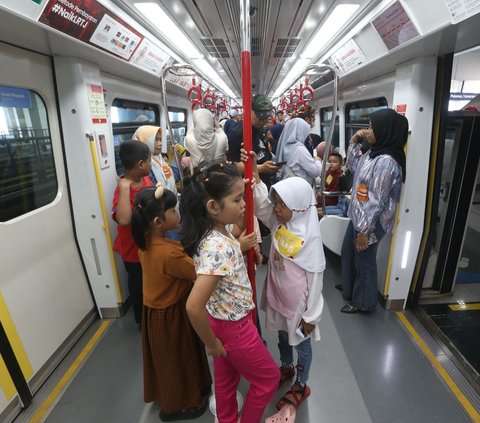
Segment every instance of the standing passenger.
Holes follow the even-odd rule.
[[[149,147],[152,155],[152,164],[150,176],[153,184],[159,183],[165,188],[175,193],[177,192],[176,190],[175,179],[171,168],[162,156],[162,128],[157,126],[145,125],[139,127],[132,136],[132,140],[141,141]]]
[[[240,422],[245,423],[259,423],[266,407],[274,397],[279,384],[279,371],[261,339],[251,315],[254,306],[251,287],[239,242],[231,234],[225,226],[236,222],[245,214],[244,183],[236,167],[231,164],[214,164],[195,172],[182,194],[181,206],[182,222],[182,243],[187,253],[193,257],[197,274],[197,279],[187,302],[187,311],[193,326],[206,346],[207,354],[213,356],[214,368],[216,411],[219,423],[236,423],[238,416],[236,389],[242,375],[250,384]]]
[[[142,333],[144,380],[144,402],[160,401],[160,418],[163,422],[196,418],[204,413],[208,404],[208,397],[211,390],[211,378],[204,346],[193,329],[188,318],[185,305],[196,275],[193,260],[185,254],[179,242],[167,239],[164,234],[168,231],[176,229],[179,221],[179,215],[176,209],[177,199],[175,194],[160,187],[142,189],[137,196],[132,216],[132,231],[134,239],[140,249],[139,254],[143,272],[143,308]]]
[[[185,146],[190,155],[190,165],[192,170],[202,162],[207,163],[213,161],[225,161],[228,148],[228,139],[221,127],[216,128],[214,119],[211,112],[206,109],[198,109],[193,112],[193,127],[187,133],[185,140]]]
[[[348,303],[340,310],[345,313],[354,313],[374,310],[377,302],[377,271],[376,256],[378,245],[385,233],[392,234],[393,230],[396,210],[400,197],[401,186],[406,176],[406,160],[404,149],[408,135],[408,120],[391,109],[383,109],[372,113],[370,117],[370,129],[359,131],[351,138],[347,162],[350,169],[354,174],[354,180],[348,216],[351,220],[347,228],[342,247],[342,279],[343,297]],[[369,138],[371,146],[369,152],[362,154],[362,141],[365,136]]]
[[[296,375],[293,360],[293,347],[298,352],[296,381],[277,404],[278,410],[289,403],[297,409],[310,394],[310,389],[307,385],[312,359],[312,349],[311,340],[320,341],[319,322],[322,314],[323,306],[322,290],[323,286],[323,272],[325,268],[325,260],[316,208],[316,202],[311,186],[300,177],[291,177],[274,184],[268,193],[265,185],[261,183],[254,186],[255,213],[272,231],[272,242],[269,257],[265,291],[263,300],[266,310],[266,328],[278,331],[281,366],[280,386]]]
[[[128,287],[132,302],[134,317],[136,323],[141,327],[142,309],[142,269],[139,260],[138,253],[138,249],[132,237],[130,223],[136,195],[140,189],[153,185],[148,175],[151,169],[151,154],[148,146],[136,141],[125,141],[120,146],[119,154],[122,163],[125,169],[125,173],[118,181],[118,185],[115,190],[113,200],[112,213],[112,217],[117,223],[117,235],[114,242],[113,249],[120,254],[128,274]]]
[[[287,122],[282,133],[277,143],[277,162],[284,164],[279,173],[280,180],[293,176],[298,176],[303,178],[311,185],[316,177],[320,176],[322,171],[322,163],[320,159],[312,157],[304,143],[309,133],[310,128],[308,124],[305,120],[298,118],[293,118]]]

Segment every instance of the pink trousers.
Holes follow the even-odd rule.
[[[236,399],[236,391],[241,375],[250,383],[240,421],[244,423],[260,423],[266,406],[271,402],[277,391],[280,377],[279,369],[262,341],[250,314],[239,321],[228,321],[218,320],[209,316],[210,323],[214,333],[222,342],[227,353],[227,357],[214,357],[214,385],[216,404],[216,412],[219,423],[237,423],[238,415],[238,405]]]

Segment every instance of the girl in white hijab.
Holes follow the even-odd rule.
[[[228,140],[226,135],[221,127],[215,128],[215,123],[212,113],[206,109],[198,109],[193,112],[193,122],[194,126],[187,133],[185,140],[185,146],[190,155],[191,166],[193,170],[200,162],[221,161],[225,161],[228,148]]]
[[[140,141],[148,145],[152,154],[152,164],[150,177],[154,184],[159,183],[164,187],[176,194],[177,192],[174,175],[168,163],[164,159],[161,154],[162,146],[162,128],[157,126],[146,125],[138,127],[131,140]]]
[[[278,409],[291,403],[296,409],[310,393],[310,389],[306,384],[312,359],[311,339],[320,341],[319,323],[323,308],[322,290],[323,286],[323,272],[325,268],[325,260],[316,208],[316,201],[311,186],[301,177],[291,177],[272,185],[269,195],[263,181],[254,185],[255,215],[272,231],[272,242],[269,258],[266,282],[262,300],[262,304],[266,312],[266,328],[278,330],[281,367],[281,384],[294,377],[293,348],[297,351],[298,357],[296,382],[277,404]],[[260,181],[258,173],[255,167],[255,180]]]
[[[304,144],[310,132],[310,127],[306,121],[300,118],[295,118],[290,120],[286,123],[277,143],[276,154],[277,152],[276,163],[285,163],[279,172],[279,181],[292,176],[298,176],[303,178],[311,185],[316,177],[320,176],[322,171],[322,163],[320,158],[314,159]]]

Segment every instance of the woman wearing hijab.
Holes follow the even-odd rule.
[[[305,141],[305,145],[308,150],[312,156],[313,158],[314,154],[314,151],[321,142],[321,138],[318,134],[310,133],[307,137]]]
[[[345,313],[354,313],[374,310],[377,302],[377,273],[376,256],[378,245],[385,233],[392,234],[396,210],[400,197],[401,187],[406,175],[406,160],[404,149],[408,135],[408,120],[391,109],[382,109],[370,114],[370,129],[358,131],[350,141],[347,163],[354,176],[354,180],[348,216],[351,220],[347,229],[342,247],[342,281],[343,297],[348,303],[340,310]],[[363,137],[368,137],[371,147],[367,153],[361,153]]]
[[[140,141],[148,145],[152,154],[152,164],[150,178],[154,184],[160,183],[164,187],[176,194],[177,192],[174,175],[171,168],[162,156],[161,152],[162,148],[162,128],[157,126],[145,125],[139,127],[132,136],[132,140]]]
[[[268,143],[269,144],[271,149],[271,154],[276,155],[278,141],[281,134],[284,128],[284,124],[275,124],[268,129],[266,133],[265,138]]]
[[[154,185],[160,184],[165,188],[171,191],[176,195],[177,191],[175,177],[171,167],[163,157],[161,152],[162,148],[162,128],[157,126],[145,125],[139,127],[132,136],[132,140],[142,142],[148,145],[152,154],[151,169],[149,176]],[[179,236],[176,230],[170,230],[166,232],[166,237],[172,240],[179,240]]]
[[[194,126],[187,133],[185,140],[185,147],[190,154],[190,158],[192,169],[198,166],[200,162],[222,161],[226,160],[226,152],[228,149],[228,140],[226,135],[221,127],[215,128],[215,123],[212,113],[206,109],[198,109],[193,112],[193,122]]]
[[[322,171],[322,163],[320,159],[312,157],[304,143],[309,133],[310,127],[306,121],[300,118],[293,118],[286,123],[283,131],[277,143],[277,163],[285,163],[279,172],[279,179],[281,180],[293,176],[298,176],[304,179],[311,185],[316,177],[320,176]]]

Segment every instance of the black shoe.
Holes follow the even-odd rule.
[[[362,310],[350,303],[347,304],[341,308],[340,312],[351,314],[361,312]]]
[[[334,286],[337,290],[342,291],[343,291],[343,288],[341,284],[335,284]]]

